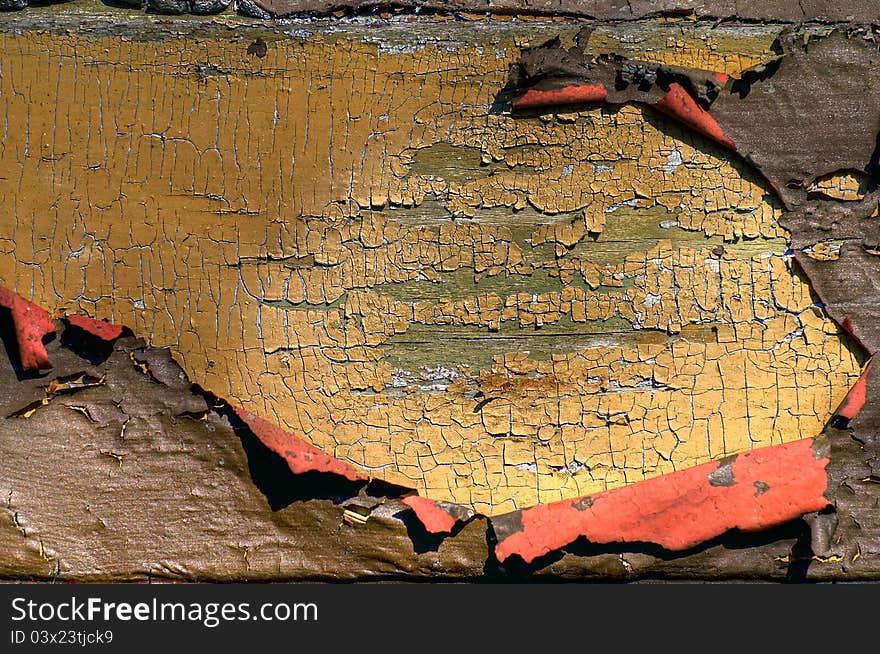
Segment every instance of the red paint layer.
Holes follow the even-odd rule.
[[[716,72],[715,75],[716,79],[722,83],[726,83],[730,76],[722,72]]]
[[[109,341],[114,340],[120,336],[123,330],[122,326],[109,323],[105,321],[93,319],[85,316],[75,315],[66,317],[70,324],[104,340]]]
[[[873,362],[869,362],[865,367],[864,371],[846,397],[838,410],[836,415],[851,420],[856,417],[866,402],[867,396],[867,379]]]
[[[513,104],[513,110],[565,105],[600,102],[607,98],[607,89],[599,83],[592,85],[577,85],[567,86],[557,90],[545,91],[530,89]]]
[[[708,477],[722,464],[714,462],[675,472],[595,495],[590,499],[570,500],[532,507],[521,512],[522,529],[504,538],[495,549],[500,562],[517,553],[527,562],[566,545],[583,536],[593,543],[632,542],[651,542],[671,550],[687,549],[734,528],[744,531],[758,531],[825,507],[830,503],[823,495],[827,485],[826,467],[828,459],[815,459],[812,450],[813,439],[804,439],[787,444],[754,450],[740,455],[730,462],[734,483],[730,485],[711,485]]]
[[[366,479],[366,476],[347,464],[327,454],[310,444],[273,424],[238,407],[232,406],[238,417],[246,423],[254,433],[267,447],[284,458],[293,473],[298,474],[311,471],[326,472],[340,475],[352,481]]]
[[[408,496],[401,501],[412,509],[429,533],[450,533],[455,525],[457,520],[434,501],[420,496]]]
[[[735,150],[735,144],[725,136],[721,128],[708,112],[701,108],[682,86],[672,82],[666,95],[652,106],[662,112],[680,121],[691,128],[730,148]]]
[[[40,307],[5,288],[0,287],[0,306],[10,309],[14,324],[20,359],[22,367],[26,370],[44,370],[52,367],[42,340],[45,335],[55,331],[55,327],[48,313]]]

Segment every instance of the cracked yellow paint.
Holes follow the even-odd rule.
[[[779,26],[765,25],[714,25],[710,23],[673,20],[595,27],[585,51],[596,54],[617,54],[628,58],[719,72],[738,79],[744,70],[766,62],[776,55],[773,50],[773,43],[780,30]]]
[[[803,252],[813,259],[821,261],[833,261],[839,259],[843,241],[827,240],[829,241],[821,241],[805,248]]]
[[[860,372],[859,356],[812,298],[807,281],[792,271],[775,197],[743,163],[651,111],[628,107],[519,119],[488,113],[522,41],[522,33],[481,31],[457,42],[378,44],[352,34],[317,34],[301,39],[273,40],[263,60],[246,54],[248,39],[171,37],[138,41],[54,34],[2,34],[0,200],[10,228],[0,235],[0,283],[53,311],[82,312],[130,327],[154,346],[169,347],[194,382],[380,478],[491,514],[606,489],[757,447],[817,435]],[[713,55],[731,74],[756,57],[754,45],[737,54],[731,36]],[[691,65],[688,48],[672,40],[675,62]]]
[[[870,180],[867,175],[859,171],[844,171],[823,176],[815,180],[810,187],[810,192],[828,198],[845,201],[855,201],[863,199],[867,193]]]

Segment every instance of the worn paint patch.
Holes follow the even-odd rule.
[[[851,202],[859,201],[866,196],[871,185],[870,176],[861,171],[852,170],[831,173],[820,177],[813,181],[809,188],[809,192],[829,199]]]
[[[718,467],[707,476],[710,486],[726,486],[728,487],[736,485],[736,480],[733,473],[733,463],[736,457],[732,457],[722,460]]]
[[[674,66],[687,67],[716,72],[714,77],[724,84],[729,78],[739,79],[744,71],[767,62],[775,56],[774,42],[780,30],[779,25],[767,24],[744,25],[683,20],[674,22],[674,28],[666,21],[646,21],[630,24],[594,24],[587,40],[582,37],[577,41],[589,54],[615,56]]]
[[[821,241],[802,249],[803,253],[813,259],[820,261],[834,261],[839,260],[842,243],[841,241]]]
[[[732,529],[747,531],[761,530],[827,506],[829,502],[824,496],[827,484],[825,468],[830,459],[814,457],[811,438],[792,443],[756,450],[741,455],[729,465],[737,482],[730,485],[713,485],[707,481],[717,464],[706,464],[593,496],[591,505],[585,508],[570,500],[531,508],[520,513],[522,529],[502,538],[494,551],[501,562],[516,554],[529,562],[544,554],[564,546],[583,536],[593,543],[630,542],[654,543],[673,551],[687,549]]]

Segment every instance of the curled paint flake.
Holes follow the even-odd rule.
[[[713,117],[696,103],[689,93],[679,83],[671,83],[667,94],[659,101],[651,105],[656,109],[678,120],[687,126],[734,150],[736,149],[734,142],[728,138]]]
[[[123,330],[123,326],[113,324],[108,322],[87,317],[87,316],[74,315],[67,317],[68,322],[72,325],[83,330],[90,334],[107,341],[112,341],[119,337]]]
[[[730,464],[735,482],[729,485],[712,485],[708,479],[719,465],[714,462],[672,473],[592,496],[591,501],[571,500],[536,506],[513,515],[520,520],[519,527],[500,540],[495,550],[500,562],[515,554],[527,562],[566,545],[583,536],[593,543],[630,542],[650,542],[671,550],[687,549],[735,528],[745,531],[758,531],[828,506],[829,502],[823,495],[827,486],[826,467],[830,459],[816,457],[813,451],[813,439],[803,439],[791,443],[751,451],[740,455]],[[757,482],[767,491],[755,493]]]
[[[52,368],[42,338],[55,331],[55,327],[48,312],[6,288],[0,286],[0,305],[9,309],[13,318],[21,365],[26,370],[44,370]]]
[[[605,100],[607,96],[607,89],[601,84],[592,84],[590,85],[576,85],[566,86],[560,89],[546,91],[530,89],[516,101],[513,108],[517,110],[584,103],[600,102]]]
[[[402,502],[408,506],[413,510],[420,521],[428,532],[433,534],[446,533],[450,533],[456,524],[457,519],[432,500],[420,496],[414,495],[403,498]]]

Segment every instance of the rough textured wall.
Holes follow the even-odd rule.
[[[857,380],[869,353],[831,319],[792,259],[778,195],[753,167],[661,113],[644,106],[557,110],[523,117],[494,109],[521,47],[559,36],[573,43],[579,25],[486,21],[466,27],[430,23],[377,33],[350,27],[221,30],[212,22],[187,23],[187,33],[121,40],[126,29],[66,34],[34,28],[23,16],[24,31],[4,31],[3,95],[7,118],[0,193],[13,227],[0,241],[0,283],[58,316],[82,314],[126,326],[153,347],[168,347],[188,378],[210,393],[290,431],[371,477],[491,515],[554,500],[579,497],[764,446],[818,435]],[[588,51],[714,71],[732,77],[773,58],[778,27],[688,23],[600,26],[589,36]],[[4,428],[56,429],[72,411],[123,440],[97,452],[123,485],[128,430],[96,417],[87,404],[58,406],[56,389],[11,405]],[[201,401],[195,409],[170,405],[151,414],[177,416],[159,430],[170,433],[198,417],[208,426],[224,422]],[[486,561],[485,542],[459,559],[441,565],[443,574],[472,576]],[[863,197],[859,179],[841,175],[815,182],[825,195]],[[116,369],[88,369],[96,383],[74,383],[76,396],[102,393]],[[839,243],[815,240],[798,244],[817,259],[834,259]],[[238,478],[213,467],[197,484],[221,489]],[[90,574],[80,561],[56,553],[56,573]],[[378,500],[361,498],[347,516],[370,514]],[[309,576],[307,564],[277,568],[281,577]],[[184,565],[184,575],[216,575],[217,567]],[[215,533],[231,537],[232,520],[226,511]],[[245,550],[285,546],[261,540]],[[477,519],[460,533],[479,532]],[[254,575],[272,575],[264,562]],[[132,485],[130,503],[144,488]]]

